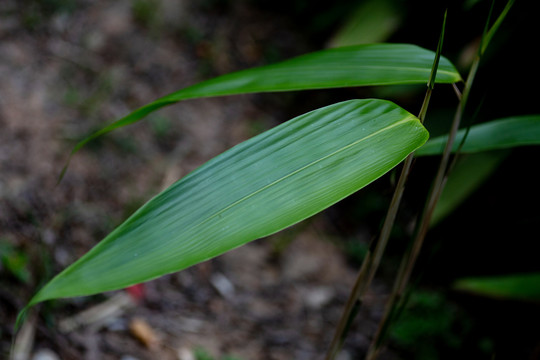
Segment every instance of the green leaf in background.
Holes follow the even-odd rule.
[[[30,301],[29,306],[48,299],[87,295],[122,288],[180,270],[211,258],[249,242],[281,230],[319,212],[370,183],[391,169],[427,140],[428,134],[417,118],[391,102],[380,100],[351,100],[319,109],[293,119],[236,146],[206,163],[149,201],[85,255],[54,278]]]
[[[409,84],[426,84],[429,78],[435,53],[410,44],[370,44],[330,49],[312,53],[271,65],[239,71],[201,82],[158,99],[136,110],[79,142],[72,151],[72,155],[88,142],[113,130],[136,122],[152,112],[171,104],[188,99],[260,92],[272,92],[360,86]],[[440,83],[453,83],[461,81],[461,77],[453,65],[445,58],[441,57],[436,80]]]
[[[347,19],[330,41],[329,47],[338,47],[383,42],[387,40],[389,36],[395,32],[399,25],[404,12],[396,1],[390,0],[367,0],[359,3],[357,7]]]
[[[466,278],[458,280],[454,285],[455,290],[470,292],[478,295],[513,300],[533,301],[540,302],[540,273],[530,273],[528,274],[518,274],[489,277]]]
[[[473,153],[483,151],[502,149],[530,145],[540,145],[540,115],[529,115],[523,116],[510,117],[476,125],[471,127],[468,133],[463,146],[460,150],[461,153]],[[433,155],[437,155],[441,154],[447,140],[447,136],[440,136],[430,140],[414,154],[418,156]],[[462,129],[457,134],[453,149],[455,153],[466,133],[466,129]]]
[[[481,54],[485,52],[491,40],[501,25],[504,19],[507,15],[516,0],[509,0],[503,10],[489,30],[485,31],[485,33],[482,39],[481,45],[479,50]],[[492,8],[495,3],[496,2],[492,1]]]
[[[432,216],[430,225],[434,226],[457,208],[462,203],[491,176],[498,166],[508,155],[508,151],[491,151],[468,155],[460,158],[456,165],[451,172],[446,184]]]
[[[31,274],[28,268],[28,263],[29,263],[27,254],[25,252],[18,250],[12,245],[8,242],[1,238],[0,239],[0,269],[1,271],[3,266],[5,269],[22,282],[27,283],[31,280]]]

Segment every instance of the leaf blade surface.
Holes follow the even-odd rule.
[[[352,100],[322,108],[300,116],[240,144],[209,161],[149,201],[84,256],[50,281],[31,301],[29,305],[48,299],[86,295],[122,288],[180,270],[223,253],[248,242],[274,233],[319,212],[370,183],[387,172],[427,140],[427,132],[417,118],[391,102],[380,100]]]
[[[456,151],[465,135],[467,136],[460,152],[465,153],[472,153],[484,151],[511,148],[513,147],[531,145],[540,145],[540,115],[525,115],[500,119],[477,125],[471,127],[468,134],[466,135],[466,129],[458,130],[452,151]],[[436,155],[441,154],[447,139],[445,135],[431,139],[415,153],[417,156]]]
[[[224,75],[198,83],[160,98],[137,109],[77,143],[72,151],[72,155],[90,141],[113,130],[135,123],[156,110],[183,100],[208,97],[264,92],[273,92],[363,86],[411,84],[422,84],[428,82],[435,53],[417,46],[408,44],[370,44],[328,49],[311,53],[270,65],[240,71]],[[453,83],[461,81],[461,76],[449,60],[441,57],[436,79],[437,83]]]

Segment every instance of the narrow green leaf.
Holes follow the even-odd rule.
[[[426,141],[428,134],[417,118],[391,102],[380,100],[351,100],[315,110],[291,120],[234,147],[206,163],[149,201],[84,256],[50,281],[30,302],[29,306],[48,299],[86,295],[122,288],[180,270],[223,253],[253,240],[272,234],[319,212],[370,183],[388,171]]]
[[[171,104],[188,99],[260,92],[272,92],[362,86],[408,84],[427,84],[435,54],[418,46],[406,44],[371,44],[329,49],[304,55],[275,64],[231,73],[196,84],[163,97],[140,108],[82,140],[72,149],[71,156],[90,141],[116,129],[136,122],[152,112]],[[453,65],[445,58],[441,58],[437,76],[437,83],[453,83],[461,81],[461,77]]]
[[[337,47],[384,42],[397,30],[402,20],[404,13],[403,9],[393,0],[367,0],[358,3],[357,7],[353,9],[350,16],[345,20],[343,24],[330,41],[330,47]]]
[[[498,152],[484,152],[476,154],[471,154],[461,158],[451,172],[446,184],[432,216],[430,225],[434,226],[451,213],[460,205],[477,189],[484,183],[497,168],[500,163],[507,157],[507,151]]]
[[[482,39],[480,50],[480,54],[483,54],[487,48],[491,40],[498,29],[504,20],[513,5],[516,0],[509,0],[501,13],[489,30],[486,31]],[[494,5],[494,0],[493,3]]]
[[[530,115],[526,116],[520,116],[501,119],[477,125],[471,127],[460,152],[467,153],[509,148],[520,146],[533,145],[540,145],[540,115]],[[414,154],[418,156],[433,155],[437,155],[441,154],[447,140],[447,136],[440,136],[430,140]],[[463,129],[457,133],[452,152],[456,151],[467,131]]]
[[[457,290],[469,292],[480,295],[513,300],[536,301],[540,301],[540,273],[530,273],[526,274],[516,274],[491,277],[465,278],[458,280],[453,287]]]
[[[436,76],[439,69],[440,60],[441,56],[442,48],[444,40],[444,37],[446,25],[447,11],[445,11],[443,19],[443,22],[441,31],[434,60],[432,66],[431,73],[428,84],[428,88],[433,89],[436,81]]]
[[[444,36],[446,25],[447,11],[445,11],[440,35],[430,75],[429,80],[427,84],[428,89],[426,92],[422,106],[418,117],[423,124],[427,111],[434,86],[436,82],[437,74],[439,66],[442,49],[443,44],[444,40]]]

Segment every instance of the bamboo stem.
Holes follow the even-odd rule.
[[[449,162],[456,135],[463,116],[463,114],[480,61],[480,56],[477,56],[471,67],[460,102],[452,123],[449,135],[433,185],[431,189],[418,226],[415,235],[412,245],[403,258],[394,285],[393,290],[385,308],[385,312],[370,346],[365,360],[372,360],[376,359],[380,351],[383,340],[392,321],[405,291],[426,236],[433,213],[447,181]]]
[[[382,343],[393,320],[397,317],[398,309],[402,309],[405,303],[403,295],[408,284],[429,227],[433,213],[447,181],[449,173],[454,163],[449,164],[454,142],[470,93],[481,59],[491,39],[512,6],[515,0],[509,0],[504,9],[490,29],[489,26],[490,20],[493,8],[493,3],[489,13],[479,49],[470,69],[462,94],[457,93],[460,101],[453,120],[448,138],[435,179],[422,214],[412,245],[408,250],[403,258],[390,298],[386,305],[385,312],[366,356],[366,360],[375,360],[380,352]]]
[[[337,326],[330,346],[325,358],[327,360],[334,360],[337,356],[341,348],[347,334],[352,321],[358,312],[364,300],[365,295],[378,269],[389,239],[402,198],[405,188],[405,184],[411,169],[415,153],[411,153],[405,160],[389,207],[377,243],[376,241],[374,249],[370,246],[358,274]],[[433,90],[442,46],[442,41],[446,19],[446,13],[445,13],[443,25],[430,77],[427,86],[428,87],[418,117],[423,124],[425,118]]]

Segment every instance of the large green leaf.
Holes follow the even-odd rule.
[[[540,302],[540,273],[529,273],[527,274],[516,274],[488,277],[466,278],[458,280],[453,287],[458,290],[465,291],[480,295],[499,298]]]
[[[466,134],[466,138],[460,152],[465,153],[471,153],[529,145],[540,145],[540,115],[527,115],[500,119],[477,125],[471,127],[468,134],[465,128],[457,133],[452,151],[456,151]],[[441,136],[429,140],[426,144],[419,149],[415,154],[419,156],[428,155],[437,155],[442,153],[447,140],[447,136]]]
[[[319,109],[293,119],[236,146],[206,163],[149,201],[89,252],[49,282],[31,301],[29,305],[49,299],[92,294],[125,287],[171,273],[216,256],[255,239],[267,236],[317,213],[380,177],[426,141],[428,134],[417,118],[391,102],[380,100],[351,100]]]
[[[165,106],[187,99],[249,93],[287,91],[344,87],[403,84],[427,84],[435,54],[431,51],[410,44],[370,44],[330,49],[304,55],[275,64],[236,72],[217,77],[180,90],[149,103],[84,139],[74,147],[72,154],[93,139],[116,129],[136,122],[150,113]],[[453,65],[445,58],[441,57],[436,80],[440,83],[453,83],[461,81],[461,77]]]

